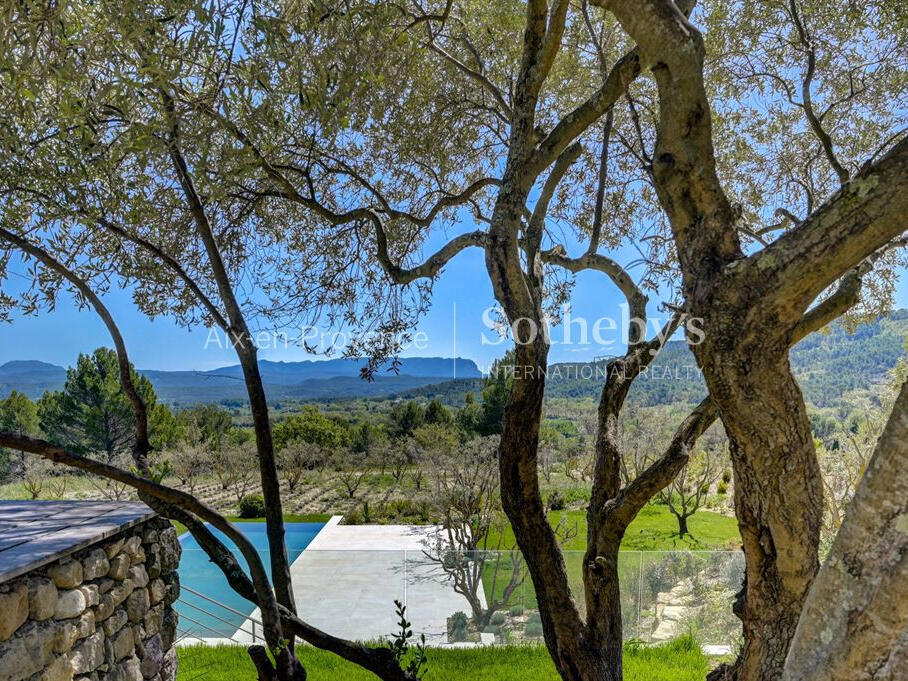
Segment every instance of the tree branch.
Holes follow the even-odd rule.
[[[189,288],[218,326],[227,333],[230,329],[230,325],[208,296],[203,292],[199,286],[189,275],[176,259],[168,254],[162,249],[146,239],[132,233],[116,223],[106,218],[94,218],[86,212],[84,215],[109,231],[141,247],[158,258],[168,266],[184,283]]]
[[[807,56],[807,67],[802,83],[802,105],[809,124],[814,133],[819,140],[828,161],[842,185],[846,184],[850,177],[848,172],[841,164],[836,156],[831,138],[823,127],[820,119],[815,113],[812,101],[811,87],[816,67],[816,52],[809,34],[798,11],[796,0],[789,0],[789,9],[792,20],[798,33],[800,42]]]
[[[144,401],[139,394],[132,380],[130,364],[124,340],[110,312],[84,279],[51,256],[47,251],[23,238],[0,227],[0,238],[12,244],[70,282],[89,303],[104,323],[113,341],[117,354],[120,382],[124,392],[132,405],[136,420],[136,440],[133,450],[134,458],[137,468],[145,474],[148,470],[148,455],[151,450],[148,431],[147,408]]]
[[[182,509],[211,524],[226,535],[238,548],[249,565],[255,587],[256,602],[262,610],[264,622],[276,623],[276,628],[266,627],[269,646],[276,651],[282,648],[280,622],[277,606],[266,573],[256,550],[246,537],[216,511],[191,495],[176,489],[170,488],[106,463],[81,456],[44,440],[14,433],[0,431],[0,445],[34,454],[51,461],[120,482],[165,503]]]
[[[559,184],[571,166],[579,157],[582,151],[582,145],[576,143],[565,150],[556,161],[540,192],[529,221],[526,235],[527,243],[533,255],[539,251],[544,231],[544,225],[550,203]]]
[[[650,499],[669,484],[688,461],[691,449],[696,441],[712,424],[718,416],[718,411],[713,400],[708,396],[690,413],[676,430],[671,442],[663,455],[645,470],[619,493],[612,516],[618,519],[625,529]]]
[[[261,486],[265,501],[266,523],[273,583],[278,602],[294,612],[295,606],[290,571],[285,542],[282,503],[274,453],[273,441],[266,397],[258,365],[256,349],[241,308],[236,297],[204,205],[196,189],[189,169],[181,150],[179,120],[172,97],[162,88],[161,93],[169,124],[168,149],[174,170],[186,200],[198,234],[205,248],[219,294],[226,311],[234,339],[234,347],[241,364],[249,397],[258,455]]]
[[[794,345],[811,333],[826,326],[841,316],[856,304],[860,298],[863,270],[856,268],[845,275],[840,282],[836,291],[831,295],[806,312],[798,324],[792,329],[790,344]]]
[[[713,279],[722,265],[740,258],[742,253],[735,224],[737,217],[718,179],[712,135],[711,111],[703,76],[705,50],[703,38],[681,9],[669,0],[597,0],[615,14],[625,30],[637,43],[642,56],[650,66],[658,88],[660,102],[656,149],[653,155],[652,176],[662,205],[669,217],[686,283]]]
[[[597,120],[609,111],[626,91],[628,87],[641,73],[641,63],[639,51],[636,47],[619,58],[605,77],[602,86],[587,100],[562,118],[552,130],[539,144],[533,159],[532,168],[537,174],[553,162],[562,151],[588,129]],[[684,15],[689,15],[696,4],[695,0],[679,0],[678,7]],[[600,6],[608,6],[607,0],[593,0],[592,4]]]
[[[419,278],[433,278],[455,256],[467,248],[475,246],[484,248],[487,241],[487,234],[482,231],[476,231],[455,237],[421,264],[412,268],[402,268],[391,261],[388,251],[387,237],[382,222],[379,220],[374,223],[376,230],[377,258],[388,275],[398,284],[407,284]]]
[[[509,122],[513,114],[512,109],[506,100],[501,90],[482,73],[471,68],[438,45],[431,39],[428,44],[430,49],[478,84],[490,95],[496,103],[500,111],[495,111],[499,118],[505,123]]]
[[[280,196],[305,206],[333,225],[341,225],[360,220],[370,222],[375,229],[377,246],[377,259],[390,277],[398,284],[407,284],[419,278],[433,278],[447,262],[463,249],[472,246],[485,246],[485,232],[477,231],[456,237],[420,265],[409,269],[394,264],[390,259],[384,221],[373,209],[362,207],[343,212],[336,212],[325,206],[317,200],[300,194],[296,188],[274,165],[269,162],[249,137],[230,120],[210,107],[200,105],[201,109],[217,120],[252,153],[268,176],[281,186]],[[470,200],[475,193],[486,187],[501,184],[497,178],[482,178],[472,183],[459,193],[443,197],[422,217],[394,209],[369,182],[348,168],[343,171],[354,178],[374,195],[382,205],[382,210],[393,219],[405,219],[418,226],[427,227],[444,208],[462,204]]]
[[[767,247],[733,268],[731,277],[755,278],[772,290],[777,300],[787,299],[803,309],[838,278],[905,231],[908,209],[908,138],[899,141],[881,160],[864,168],[822,206]],[[811,262],[811,268],[804,269],[804,262]]]
[[[430,208],[424,216],[419,216],[412,213],[394,208],[386,198],[370,181],[348,165],[339,159],[331,159],[343,167],[339,171],[329,167],[330,171],[346,174],[367,189],[376,199],[379,203],[382,214],[390,219],[396,219],[405,220],[419,227],[429,227],[440,212],[446,208],[461,205],[470,201],[476,193],[489,186],[501,186],[501,180],[493,177],[481,178],[471,183],[461,191],[455,194],[446,193]]]
[[[603,139],[601,145],[599,164],[600,164],[598,175],[591,236],[587,251],[593,254],[598,250],[604,218],[604,208],[605,194],[608,177],[609,146],[613,124],[613,108],[607,112],[603,127]]]
[[[624,268],[614,260],[602,254],[587,252],[576,258],[571,258],[566,255],[563,246],[559,245],[551,249],[544,251],[540,254],[543,261],[548,264],[559,266],[575,274],[585,270],[597,270],[608,276],[624,295],[628,303],[631,319],[637,319],[645,322],[647,317],[646,308],[648,298],[633,280]],[[629,343],[632,345],[639,342],[643,339],[643,335],[636,324],[629,331]]]
[[[624,93],[629,85],[641,72],[639,54],[636,48],[620,58],[606,77],[602,85],[590,98],[562,118],[538,145],[531,163],[531,168],[537,175],[548,166],[571,144],[597,120],[611,109]]]
[[[627,527],[642,507],[656,494],[670,484],[688,461],[690,450],[696,441],[714,422],[720,415],[712,397],[707,397],[690,413],[676,430],[670,443],[663,455],[620,492],[610,511]],[[794,345],[808,335],[822,328],[840,316],[856,303],[860,295],[861,277],[869,268],[855,268],[844,278],[836,292],[805,315],[792,334],[789,344]]]

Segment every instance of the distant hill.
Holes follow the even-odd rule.
[[[472,360],[461,358],[453,358],[403,358],[397,375],[381,370],[371,383],[358,378],[363,361],[349,359],[291,362],[259,362],[269,400],[324,401],[358,398],[403,399],[438,397],[448,404],[461,404],[464,394],[481,390],[481,372]],[[852,335],[837,323],[824,333],[813,333],[792,349],[791,362],[808,402],[818,407],[833,406],[846,391],[871,388],[886,381],[888,373],[905,353],[905,338],[908,333],[908,310],[901,310],[875,322],[860,326]],[[669,342],[647,373],[636,380],[629,399],[643,406],[680,402],[697,402],[705,395],[705,388],[694,357],[684,341]],[[141,371],[152,381],[160,398],[172,405],[183,406],[202,402],[241,404],[247,400],[239,364],[206,371]],[[46,390],[61,389],[66,376],[63,367],[38,361],[12,361],[0,366],[0,397],[15,389],[37,398]],[[598,398],[604,378],[594,363],[563,363],[550,366],[547,394],[551,397]]]
[[[14,389],[26,394],[30,397],[34,398],[41,395],[46,390],[56,390],[63,386],[67,371],[62,367],[49,363],[33,360],[14,360],[0,366],[0,396],[6,396]]]
[[[791,350],[791,364],[807,401],[817,407],[833,406],[845,392],[858,389],[870,389],[888,380],[888,373],[905,354],[905,340],[908,333],[908,310],[899,310],[885,318],[860,326],[852,335],[837,323],[826,331],[811,334]],[[683,340],[668,343],[648,371],[634,382],[629,400],[642,406],[682,402],[690,403],[700,401],[707,393],[693,354]],[[598,399],[604,379],[603,373],[606,363],[563,363],[550,365],[546,390],[549,397]],[[397,394],[399,398],[437,397],[450,404],[461,404],[464,393],[481,389],[481,381],[450,381],[435,385],[427,385]]]
[[[384,369],[379,370],[372,382],[362,380],[359,372],[365,361],[349,359],[335,359],[320,361],[278,362],[262,360],[259,364],[269,399],[323,400],[358,397],[381,397],[427,385],[442,383],[458,377],[477,378],[482,375],[473,360],[458,358],[402,358],[396,374]],[[175,371],[139,370],[152,381],[159,398],[173,405],[186,405],[203,402],[243,402],[247,398],[239,364],[206,371]],[[17,360],[0,365],[0,395],[7,395],[13,388],[35,399],[46,390],[61,390],[67,371],[62,367],[42,362]]]

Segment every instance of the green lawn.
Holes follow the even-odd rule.
[[[643,508],[628,529],[622,544],[622,550],[652,551],[681,550],[716,550],[739,549],[741,541],[735,518],[708,511],[699,511],[689,519],[689,529],[691,534],[681,538],[677,537],[678,528],[677,521],[665,505],[651,505]]]
[[[429,649],[428,654],[429,667],[424,681],[461,681],[469,677],[489,681],[560,681],[546,649],[541,646],[518,646],[453,650]],[[684,637],[663,646],[646,648],[637,646],[627,647],[624,660],[624,681],[702,681],[708,670],[709,662],[691,637]],[[177,680],[231,681],[254,680],[256,675],[244,647],[178,647],[179,669]],[[300,657],[307,669],[309,678],[319,681],[374,681],[376,677],[334,655],[307,646],[300,648]]]
[[[691,534],[679,539],[677,521],[665,505],[650,505],[643,508],[627,530],[621,550],[649,551],[694,550],[718,550],[737,549],[741,542],[735,518],[708,511],[700,511],[689,519],[689,529]],[[586,547],[587,524],[585,511],[550,512],[551,521],[554,525],[566,515],[565,524],[576,534],[563,546],[566,551],[583,551]],[[513,533],[509,527],[505,530],[503,545],[513,545]],[[497,537],[490,537],[489,546],[497,546]]]
[[[740,537],[735,519],[708,511],[700,511],[689,519],[689,529],[693,536],[677,537],[677,520],[664,505],[651,505],[643,508],[627,531],[621,548],[623,552],[642,551],[651,553],[638,554],[624,553],[619,563],[619,571],[623,583],[636,582],[639,574],[661,559],[665,554],[660,552],[683,551],[709,551],[737,549],[740,545]],[[586,543],[587,527],[585,511],[551,512],[551,521],[554,525],[566,515],[565,524],[574,535],[564,545],[564,555],[570,583],[575,596],[582,602],[582,564]],[[512,574],[510,558],[504,557],[499,559],[488,559],[483,570],[483,587],[487,598],[496,598],[502,593]],[[510,597],[508,604],[536,608],[535,594],[528,577],[522,586]],[[502,546],[513,546],[513,534],[509,526],[504,532]],[[497,537],[493,537],[489,546],[497,546]]]

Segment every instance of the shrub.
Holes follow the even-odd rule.
[[[389,500],[386,505],[386,512],[389,517],[396,519],[405,520],[416,519],[422,522],[428,522],[430,513],[429,504],[424,500],[415,501],[409,498]]]
[[[468,636],[468,616],[463,612],[456,612],[451,616],[450,621],[451,633],[450,638],[452,642],[462,642],[467,640]]]
[[[510,616],[515,617],[523,616],[524,610],[523,606],[517,605],[510,608],[509,612]]]
[[[466,628],[468,625],[468,616],[463,611],[458,611],[451,616],[451,620],[452,626],[456,628],[461,627]]]
[[[732,476],[732,472],[727,469],[723,471],[721,481],[727,485],[730,483]]]
[[[490,621],[492,625],[500,626],[504,624],[506,620],[505,613],[501,612],[495,612],[492,616]]]
[[[537,638],[542,636],[543,630],[541,621],[537,622],[533,621],[529,621],[525,624],[524,631],[524,635],[529,638]]]
[[[362,513],[358,509],[354,509],[349,512],[344,514],[343,519],[343,524],[348,525],[360,525],[364,524]]]
[[[561,493],[557,491],[553,491],[548,498],[548,505],[551,510],[557,511],[564,510],[565,506],[565,500]]]
[[[591,497],[591,490],[588,488],[570,488],[564,494],[565,504],[568,505],[577,502],[589,502]]]
[[[488,625],[483,629],[483,633],[487,634],[500,635],[501,631],[499,626],[492,625]]]
[[[721,495],[726,495],[728,491],[728,485],[725,481],[720,481],[717,486],[717,493]]]
[[[239,505],[239,517],[244,519],[259,518],[265,516],[265,503],[263,497],[257,494],[249,494],[241,498]]]

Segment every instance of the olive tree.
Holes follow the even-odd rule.
[[[735,508],[744,543],[747,576],[743,597],[744,646],[736,664],[715,673],[743,679],[778,679],[809,588],[817,571],[822,507],[822,483],[804,401],[788,362],[789,349],[807,324],[833,319],[858,301],[863,278],[900,246],[907,199],[908,142],[897,135],[899,122],[889,106],[905,94],[904,24],[894,6],[885,3],[854,6],[837,12],[824,3],[760,3],[725,13],[725,8],[705,8],[707,22],[702,32],[671,2],[626,2],[602,1],[634,40],[656,85],[657,107],[651,124],[655,134],[651,171],[658,202],[666,214],[682,275],[685,310],[703,320],[704,341],[693,348],[729,437],[735,481]],[[753,140],[743,159],[735,154],[727,133]],[[749,98],[762,89],[767,106],[748,106]],[[749,168],[759,171],[752,182],[741,179]]]
[[[365,275],[353,284],[368,301],[383,277],[422,300],[447,263],[467,248],[481,249],[495,297],[515,340],[514,377],[502,418],[499,467],[502,501],[537,591],[545,638],[558,670],[565,680],[621,677],[621,636],[617,560],[622,535],[639,510],[682,469],[698,436],[721,414],[732,447],[738,516],[747,560],[747,585],[743,601],[745,647],[732,673],[746,679],[775,678],[781,668],[808,587],[815,573],[822,502],[816,460],[802,397],[788,366],[788,348],[857,304],[863,283],[885,303],[903,209],[905,148],[888,101],[904,96],[904,70],[899,65],[905,23],[885,4],[830,14],[811,6],[834,48],[824,55],[795,5],[707,6],[694,15],[712,42],[688,19],[693,3],[603,1],[575,6],[558,0],[499,6],[491,15],[473,2],[399,8],[387,18],[388,39],[351,39],[362,14],[327,13],[319,19],[339,31],[332,40],[307,42],[307,60],[269,62],[267,83],[242,107],[198,106],[242,147],[258,177],[247,186],[250,198],[277,198],[286,206],[305,208],[312,221]],[[544,330],[550,308],[565,292],[557,272],[601,271],[625,296],[631,315],[625,352],[610,362],[599,405],[584,574],[585,618],[571,596],[565,563],[547,518],[538,480],[538,443],[549,346]],[[689,335],[711,394],[682,421],[662,456],[630,482],[622,483],[617,421],[634,380],[647,369],[667,338],[681,328]],[[292,117],[298,89],[290,86],[322,68],[339,74],[328,117],[347,116],[345,134],[312,134],[287,142],[285,118],[270,124],[259,115],[264,105]],[[665,282],[680,284],[679,302],[653,334],[647,314],[647,293]],[[607,252],[628,241],[647,244],[646,273],[636,280]],[[473,223],[426,256],[419,247],[458,219]],[[851,160],[842,162],[826,128],[839,120]],[[573,230],[586,247],[573,257],[554,225]],[[811,96],[821,74],[830,80],[822,106]],[[759,88],[767,93],[768,106],[749,116]],[[419,50],[388,54],[415,34]],[[295,35],[280,41],[284,58],[298,46]],[[791,87],[791,57],[804,67]],[[324,299],[358,318],[346,300]],[[353,62],[368,64],[359,75],[348,73]],[[786,129],[794,130],[785,144],[774,144]],[[798,205],[768,205],[795,197]]]
[[[433,485],[432,504],[441,521],[438,531],[424,540],[424,555],[452,582],[454,590],[465,598],[470,606],[474,623],[480,632],[489,625],[495,612],[508,605],[515,591],[522,586],[527,576],[524,562],[516,546],[506,541],[500,503],[496,456],[497,438],[492,435],[475,439],[456,449],[437,449],[431,457]],[[484,591],[484,584],[492,584],[493,592]],[[502,584],[500,592],[493,591],[497,584]]]
[[[303,259],[290,256],[297,247],[279,228],[287,213],[276,216],[265,206],[242,195],[243,176],[215,178],[212,172],[235,154],[233,142],[210,125],[186,122],[188,86],[198,86],[205,102],[215,101],[230,74],[256,79],[241,63],[264,35],[280,29],[267,21],[276,9],[246,2],[217,5],[179,1],[123,6],[79,2],[49,7],[41,3],[21,3],[4,14],[1,87],[4,158],[0,166],[0,235],[4,250],[32,263],[33,287],[18,299],[5,293],[0,300],[5,316],[15,307],[29,314],[52,307],[63,290],[73,291],[78,305],[92,308],[102,318],[114,341],[122,388],[134,409],[136,428],[133,451],[137,473],[80,455],[65,446],[16,433],[0,433],[0,443],[131,486],[155,509],[186,524],[238,593],[260,606],[273,664],[261,647],[250,649],[261,679],[304,679],[306,674],[292,646],[295,636],[335,652],[386,679],[413,679],[413,673],[401,669],[391,649],[375,649],[338,639],[301,621],[296,613],[283,529],[283,515],[271,428],[250,319],[301,318],[311,311],[307,300],[285,299],[280,309],[270,304],[267,288],[281,283],[267,271],[286,274],[288,281],[306,281],[313,271]],[[266,570],[251,544],[225,519],[190,494],[160,485],[149,466],[148,409],[131,378],[124,339],[100,297],[113,285],[132,288],[136,307],[151,317],[166,314],[186,325],[209,324],[238,355],[248,396],[255,437],[258,478],[265,500],[270,572]],[[248,572],[205,525],[206,521],[227,535],[247,560]],[[2,258],[3,278],[9,274],[10,257]],[[256,295],[247,286],[252,282],[264,284]],[[299,260],[296,271],[286,263]]]

